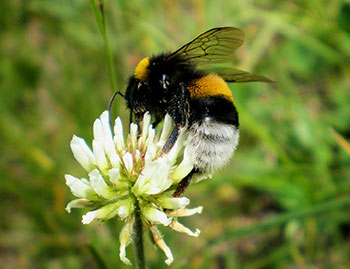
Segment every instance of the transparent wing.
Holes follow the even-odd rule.
[[[213,66],[209,67],[206,67],[205,70],[211,73],[214,73],[218,75],[222,78],[227,82],[252,82],[256,81],[267,82],[273,82],[273,81],[263,76],[250,73],[236,68],[230,67],[218,67]]]
[[[244,33],[241,29],[233,27],[222,27],[218,28],[214,28],[200,35],[196,38],[179,49],[170,55],[169,58],[179,55],[186,60],[190,60],[195,63],[204,63],[202,62],[218,63],[233,62],[233,57],[234,51],[243,44],[244,40]]]

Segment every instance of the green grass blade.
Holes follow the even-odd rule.
[[[112,91],[113,92],[117,91],[117,83],[115,74],[114,67],[113,55],[111,51],[109,42],[108,37],[105,21],[104,4],[103,0],[99,1],[98,0],[99,6],[98,8],[96,2],[97,1],[91,0],[90,1],[96,21],[103,39],[104,46],[107,60],[108,68],[110,76],[110,80]]]
[[[319,215],[325,214],[332,211],[342,209],[346,207],[350,207],[350,197],[347,197],[336,200],[334,200],[316,205],[292,212],[285,213],[264,221],[262,221],[255,225],[245,227],[230,231],[226,231],[224,235],[212,241],[208,246],[212,246],[230,240],[246,236],[265,231],[272,228],[282,225],[292,220],[298,220],[303,219],[309,217],[315,217]]]

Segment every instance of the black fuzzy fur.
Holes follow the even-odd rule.
[[[128,106],[134,113],[137,122],[141,119],[142,115],[147,111],[151,113],[155,122],[158,122],[163,119],[166,113],[170,115],[178,128],[184,127],[190,125],[194,122],[201,122],[205,117],[209,117],[213,120],[233,125],[238,128],[239,123],[237,110],[232,102],[223,96],[218,95],[197,99],[191,98],[188,87],[193,81],[209,74],[199,69],[197,69],[195,65],[188,61],[183,60],[179,55],[169,58],[169,54],[162,54],[150,58],[150,63],[148,67],[148,73],[146,81],[140,81],[133,76],[130,79],[125,96]],[[164,73],[168,79],[168,86],[164,89],[161,82]]]

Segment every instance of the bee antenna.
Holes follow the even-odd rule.
[[[109,123],[112,129],[112,120],[111,118],[112,106],[115,99],[118,94],[124,98],[124,94],[122,94],[118,89],[113,95],[111,99],[110,100],[108,108],[109,116]]]

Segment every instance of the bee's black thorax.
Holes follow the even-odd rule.
[[[209,74],[196,68],[196,66],[189,61],[184,61],[180,56],[170,57],[168,53],[143,59],[136,69],[134,76],[130,78],[128,87],[126,91],[125,97],[128,103],[128,107],[133,111],[137,120],[144,112],[149,111],[156,122],[164,118],[167,112],[173,119],[176,126],[183,127],[194,122],[199,122],[208,116],[213,120],[233,125],[238,127],[238,114],[232,101],[223,95],[209,92],[210,96],[199,97],[193,96],[193,92],[190,92],[191,87]],[[196,91],[201,91],[201,87],[205,87],[203,83],[198,83]]]
[[[149,75],[148,80],[156,84],[153,86],[157,86],[157,79],[164,74],[165,74],[169,77],[169,81],[170,85],[176,85],[182,82],[187,86],[193,79],[197,79],[201,77],[206,74],[204,71],[199,70],[195,68],[195,65],[188,61],[183,60],[180,56],[173,57],[169,59],[167,54],[162,54],[160,55],[151,57],[149,67]]]

